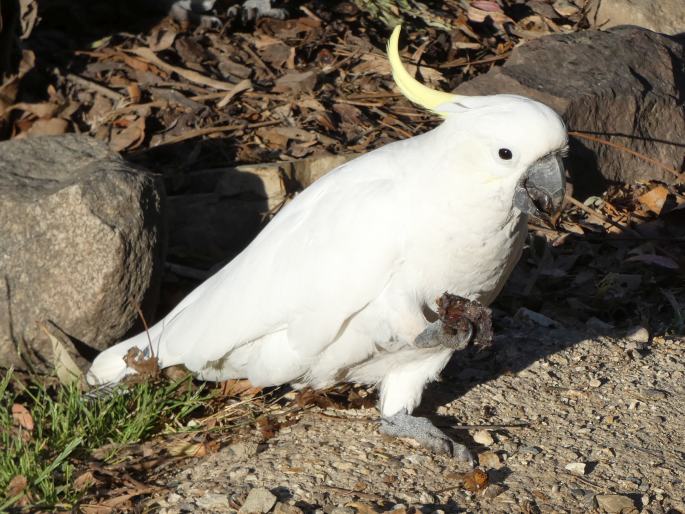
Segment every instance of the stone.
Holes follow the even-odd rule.
[[[489,431],[485,430],[477,430],[473,435],[473,440],[477,443],[486,446],[491,446],[494,442],[493,438]]]
[[[479,463],[482,467],[494,469],[502,469],[503,465],[501,458],[497,453],[488,451],[478,454],[478,459]]]
[[[254,488],[249,493],[245,501],[239,510],[239,514],[265,514],[273,508],[278,498],[267,489],[263,488]]]
[[[14,366],[19,369],[49,370],[52,362],[52,346],[37,323],[50,321],[75,341],[69,353],[92,356],[124,337],[139,320],[136,305],[142,307],[148,321],[153,321],[164,258],[166,232],[163,214],[165,199],[163,184],[159,178],[125,161],[101,142],[79,135],[53,136],[0,142],[0,322],[0,367]]]
[[[195,500],[196,506],[215,512],[221,511],[226,512],[230,505],[228,496],[224,494],[210,493],[209,492],[199,497]]]
[[[608,514],[637,514],[638,511],[632,499],[624,495],[612,494],[604,494],[602,495],[596,495],[595,498],[597,505],[600,509]]]
[[[685,11],[682,0],[603,0],[599,2],[591,2],[588,16],[595,26],[600,26],[604,29],[622,25],[636,25],[657,32],[673,35],[685,32]]]
[[[637,326],[628,330],[626,335],[626,339],[638,343],[648,343],[650,339],[650,335],[648,329],[642,326]]]
[[[541,101],[556,110],[565,120],[570,130],[600,137],[646,155],[679,171],[682,164],[682,142],[685,138],[685,118],[681,99],[685,93],[685,47],[682,41],[636,27],[618,27],[607,31],[587,31],[552,35],[528,41],[514,49],[505,64],[460,85],[455,92],[468,95],[506,93],[520,94]],[[569,168],[576,195],[580,197],[604,191],[607,181],[633,182],[644,179],[655,179],[671,183],[675,175],[623,151],[573,136],[570,140]]]
[[[565,467],[566,470],[575,475],[584,475],[586,472],[586,467],[587,467],[586,463],[580,462],[571,462],[573,463],[566,464]]]

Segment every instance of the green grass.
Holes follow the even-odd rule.
[[[18,504],[26,494],[32,508],[69,508],[84,494],[74,488],[73,483],[78,466],[88,461],[91,450],[114,443],[106,461],[116,458],[116,446],[140,441],[156,434],[186,430],[185,423],[193,412],[203,407],[211,394],[201,388],[187,387],[188,379],[173,383],[144,383],[133,386],[123,394],[114,395],[104,399],[90,400],[85,398],[77,386],[58,386],[49,389],[37,381],[20,391],[14,387],[11,370],[0,382],[0,513]],[[35,426],[29,434],[18,426],[12,415],[13,404],[20,404],[29,409]],[[28,485],[18,496],[8,498],[7,487],[11,480],[18,475],[26,477]]]

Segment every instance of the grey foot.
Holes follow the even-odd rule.
[[[465,446],[455,442],[439,429],[432,424],[427,418],[410,416],[406,411],[402,411],[391,416],[382,418],[381,423],[380,431],[385,434],[396,437],[406,437],[414,439],[420,444],[436,452],[446,453],[459,460],[467,462],[472,468],[474,464],[473,458],[470,452]]]
[[[414,339],[414,345],[419,348],[429,348],[442,346],[456,350],[460,350],[466,348],[471,342],[473,335],[473,325],[467,322],[462,330],[452,330],[444,324],[442,320],[437,320],[429,325]]]
[[[284,20],[287,16],[287,12],[285,9],[273,8],[271,5],[271,0],[247,0],[239,6],[237,5],[230,7],[226,13],[230,16],[237,16],[240,12],[243,22],[248,22],[257,20],[264,17],[267,17]]]

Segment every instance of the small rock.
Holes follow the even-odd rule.
[[[302,511],[298,506],[292,505],[286,503],[278,502],[274,508],[274,514],[302,514]]]
[[[600,318],[592,317],[586,321],[587,328],[594,330],[597,332],[604,333],[609,332],[613,330],[614,326],[601,320]]]
[[[277,497],[271,493],[268,489],[262,488],[254,488],[249,493],[245,501],[239,510],[239,514],[264,514],[270,511],[272,507],[276,504]]]
[[[531,310],[524,307],[520,307],[514,316],[515,319],[530,322],[537,325],[547,328],[561,328],[561,324],[554,320],[540,313]]]
[[[486,446],[490,446],[494,444],[494,440],[491,435],[489,431],[485,430],[477,430],[473,435],[473,440],[477,443]]]
[[[577,475],[584,475],[586,471],[586,463],[580,462],[573,462],[566,465],[565,469],[571,473]]]
[[[579,12],[579,8],[568,0],[556,0],[553,5],[554,10],[560,15],[565,17],[569,17]]]
[[[632,328],[628,331],[626,335],[626,339],[639,343],[649,343],[650,335],[648,329],[642,326],[637,326]]]
[[[330,514],[355,514],[355,512],[353,509],[345,507],[335,507],[331,512]]]
[[[594,378],[589,381],[589,386],[593,388],[597,388],[601,386],[602,384],[602,382],[598,379]]]
[[[599,495],[595,496],[598,507],[608,514],[637,514],[638,511],[632,499],[624,495],[612,494],[607,494],[603,495]]]
[[[499,469],[503,467],[503,464],[499,455],[494,452],[484,452],[479,454],[478,453],[478,458],[479,464],[483,467],[494,469]]]
[[[256,455],[258,450],[258,446],[257,443],[251,442],[238,442],[228,446],[224,451],[229,454],[237,460],[246,460]]]
[[[228,509],[230,505],[229,506],[229,501],[228,496],[224,494],[210,493],[206,493],[206,494],[197,498],[195,502],[198,507],[203,508],[208,510],[217,511],[217,509]]]
[[[493,499],[503,493],[506,489],[502,486],[498,484],[491,484],[483,491],[482,495],[487,498]]]

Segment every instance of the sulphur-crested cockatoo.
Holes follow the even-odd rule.
[[[453,442],[426,419],[409,416],[420,401],[425,384],[437,377],[454,350],[444,345],[415,345],[416,337],[433,326],[426,316],[444,290],[487,305],[494,300],[521,254],[529,214],[551,213],[560,210],[565,184],[561,156],[568,142],[564,123],[552,109],[531,99],[512,95],[469,97],[433,91],[414,80],[404,69],[398,56],[399,26],[389,41],[389,56],[397,86],[411,100],[445,117],[443,124],[427,133],[382,147],[341,166],[319,179],[283,208],[244,251],[196,289],[154,327],[99,354],[88,373],[90,384],[115,383],[131,372],[122,358],[135,346],[150,356],[150,345],[161,366],[183,365],[203,380],[246,378],[257,387],[289,383],[321,388],[345,381],[380,385],[381,429],[392,435],[412,437],[433,449],[451,451],[456,457],[470,458],[467,449]]]

